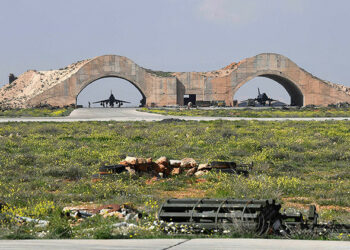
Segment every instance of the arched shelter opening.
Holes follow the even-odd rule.
[[[304,102],[304,97],[301,91],[295,83],[285,77],[275,74],[260,74],[249,78],[248,80],[241,83],[239,85],[235,90],[234,99],[239,101],[258,98],[258,87],[260,90],[260,94],[266,93],[269,99],[273,99],[292,106],[303,106]],[[269,81],[269,79],[273,81]]]
[[[146,98],[142,91],[132,82],[120,77],[112,76],[105,76],[92,81],[85,86],[78,94],[76,100],[76,104],[85,107],[89,107],[89,102],[91,107],[110,107],[108,102],[103,103],[99,101],[108,100],[112,93],[116,100],[126,101],[127,102],[122,102],[121,107],[139,107],[144,106],[146,102]],[[114,103],[114,107],[119,107],[119,103]]]

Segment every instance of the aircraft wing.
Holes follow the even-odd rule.
[[[93,101],[94,105],[96,103],[109,102],[109,99],[105,99],[107,100],[102,100],[94,102]]]
[[[116,99],[115,101],[121,103],[130,103],[130,102]]]

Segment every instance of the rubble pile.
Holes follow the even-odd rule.
[[[115,204],[109,204],[107,205],[103,205],[98,207],[84,206],[64,207],[63,210],[64,215],[78,219],[82,219],[94,216],[98,214],[103,216],[105,218],[114,216],[120,219],[124,219],[126,221],[132,220],[136,220],[136,221],[142,217],[142,215],[133,205],[129,204],[121,204],[123,205]]]
[[[133,175],[146,173],[155,176],[164,177],[184,174],[187,176],[192,176],[199,177],[204,175],[210,171],[219,171],[227,173],[240,174],[247,176],[252,167],[252,164],[248,165],[242,164],[238,166],[235,162],[224,162],[216,161],[209,163],[199,164],[192,158],[185,158],[181,160],[169,160],[165,155],[154,161],[150,158],[140,158],[127,156],[127,157],[116,165],[102,166],[99,169],[99,174],[92,176],[96,179],[105,176],[127,172]]]

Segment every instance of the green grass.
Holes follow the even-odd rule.
[[[350,108],[335,108],[323,107],[313,108],[303,107],[303,108],[292,110],[286,110],[278,108],[264,109],[252,109],[248,108],[242,109],[201,109],[193,108],[189,110],[184,108],[142,108],[138,110],[140,111],[159,114],[165,115],[180,116],[198,116],[221,117],[243,117],[260,118],[267,117],[265,118],[279,117],[283,118],[284,117],[350,117]]]
[[[174,72],[157,71],[156,71],[149,69],[145,69],[147,73],[149,73],[155,75],[159,77],[175,77],[171,74]]]
[[[0,117],[58,117],[67,116],[75,109],[70,107],[68,108],[37,108],[17,109],[11,109],[1,110],[0,108]]]
[[[279,122],[237,121],[179,122],[168,123],[156,122],[151,123],[139,122],[85,122],[63,123],[0,123],[0,200],[7,203],[13,209],[10,213],[50,220],[50,228],[42,229],[29,225],[18,225],[4,215],[0,215],[1,226],[0,238],[137,238],[170,237],[156,229],[148,230],[160,203],[171,196],[182,192],[191,195],[193,190],[197,190],[196,194],[207,197],[264,198],[273,198],[287,206],[294,206],[302,210],[311,204],[319,204],[321,217],[324,221],[335,220],[344,223],[350,223],[350,180],[349,171],[350,149],[350,121],[304,122],[289,121]],[[253,171],[248,178],[223,174],[211,173],[203,177],[207,182],[196,182],[196,178],[180,175],[146,186],[146,181],[152,176],[132,176],[122,174],[93,183],[90,175],[97,173],[101,163],[116,164],[127,155],[132,156],[157,158],[164,155],[171,159],[180,159],[191,156],[201,164],[215,160],[230,160],[243,163],[255,162]],[[133,202],[148,217],[142,221],[139,228],[124,232],[111,227],[118,219],[95,217],[76,225],[58,214],[64,206],[89,202],[100,204]],[[40,236],[43,230],[47,233]]]

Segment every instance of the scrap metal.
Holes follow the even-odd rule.
[[[281,205],[274,200],[236,199],[232,198],[224,199],[213,199],[205,198],[203,199],[169,199],[162,204],[158,213],[158,219],[165,222],[172,222],[178,228],[189,227],[195,232],[199,232],[217,230],[215,231],[234,230],[255,233],[259,235],[268,234],[288,235],[292,233],[296,230],[308,230],[317,233],[331,232],[346,233],[350,233],[350,225],[342,224],[319,224],[315,206],[310,206],[308,217],[298,213],[292,213],[280,212]]]

